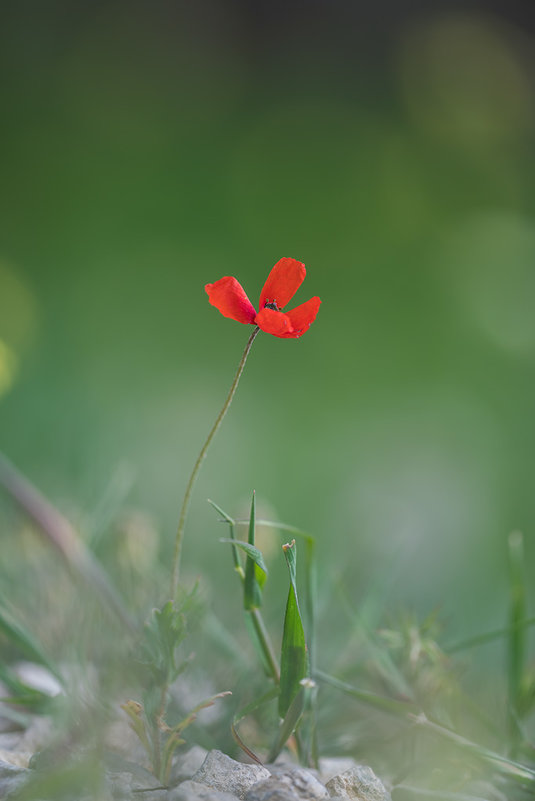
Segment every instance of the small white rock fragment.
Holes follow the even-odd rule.
[[[331,797],[339,796],[343,798],[355,799],[357,801],[391,801],[391,796],[383,784],[378,778],[370,767],[361,765],[357,765],[335,776],[327,782],[326,787]]]
[[[246,801],[297,801],[298,797],[291,789],[288,785],[276,778],[272,778],[258,783],[251,788],[246,795]]]
[[[203,784],[190,780],[186,780],[176,787],[168,791],[167,797],[167,801],[237,801],[237,796],[227,792],[222,792]]]
[[[5,750],[0,748],[0,761],[19,768],[28,768],[30,759],[32,755],[30,752],[24,751]]]
[[[249,789],[246,796],[246,801],[315,801],[328,797],[327,789],[311,772],[303,768],[296,767],[285,771],[277,772],[268,779],[259,782]]]
[[[23,785],[27,778],[31,773],[28,769],[18,768],[13,765],[0,761],[0,798],[6,798],[11,793],[15,794]]]
[[[211,750],[201,766],[192,777],[192,781],[207,785],[216,790],[233,794],[242,800],[250,787],[263,779],[267,779],[270,775],[268,770],[260,765],[239,763],[217,750]]]
[[[55,697],[61,693],[62,688],[57,678],[53,676],[49,670],[38,664],[24,661],[16,664],[14,669],[19,679],[26,684],[33,688],[38,690],[51,697]]]

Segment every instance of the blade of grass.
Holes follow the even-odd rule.
[[[239,548],[252,560],[263,573],[267,575],[268,571],[264,561],[263,556],[260,550],[251,544],[243,542],[234,538],[220,538],[220,543],[228,543],[232,544],[234,548]]]
[[[296,537],[315,542],[315,538],[310,534],[292,525],[276,521],[272,521],[264,519],[258,519],[256,522],[258,526],[276,529],[287,532]],[[249,519],[239,519],[235,521],[235,525],[249,525]]]
[[[236,539],[235,534],[235,521],[220,507],[216,503],[209,499],[208,498],[208,503],[218,512],[229,525],[230,539],[233,543]],[[244,573],[236,546],[233,544],[232,552],[234,568],[241,578],[244,578]]]
[[[299,607],[296,584],[296,556],[295,539],[292,543],[284,545],[283,549],[289,571],[290,583],[285,615],[281,652],[281,669],[279,707],[279,716],[284,719],[291,704],[301,688],[301,680],[307,676],[308,670],[308,656],[304,630]]]
[[[317,708],[318,686],[312,679],[304,680],[303,685],[305,689],[305,704],[301,723],[300,723],[297,741],[300,763],[305,766],[311,766],[319,770],[319,751],[317,721]]]
[[[236,524],[236,521],[229,515],[217,504],[211,499],[207,499],[207,502],[225,519],[223,520],[233,526]]]
[[[237,727],[241,720],[254,712],[264,704],[269,702],[277,697],[279,693],[278,685],[270,688],[267,692],[252,701],[235,714],[231,726],[231,731],[234,738],[242,750],[251,758],[259,764],[263,764],[256,754],[249,749],[240,737]]]
[[[349,598],[345,584],[340,581],[337,586],[337,593],[340,605],[340,610],[344,611],[352,625],[353,631],[358,633],[362,638],[364,645],[374,662],[374,669],[379,672],[389,686],[390,691],[397,695],[413,700],[413,693],[401,670],[397,667],[388,650],[378,645],[363,615],[355,611]],[[348,636],[348,645],[355,646],[352,638]]]
[[[417,705],[410,701],[403,701],[381,695],[357,688],[352,685],[317,669],[313,674],[313,678],[337,689],[363,703],[377,710],[407,721],[412,721],[413,717],[419,715],[421,711]]]
[[[247,627],[254,644],[258,651],[263,665],[267,675],[271,676],[277,686],[280,679],[279,668],[273,647],[270,638],[259,609],[254,607],[250,609],[246,608],[244,602],[244,607],[247,614],[246,619]],[[246,574],[241,566],[238,553],[238,547],[249,550],[253,565],[254,573],[253,578],[257,583],[263,583],[267,574],[262,554],[254,545],[255,530],[253,513],[249,525],[249,538],[253,540],[253,544],[236,540],[234,533],[235,520],[215,503],[210,500],[209,502],[229,525],[231,536],[228,540],[223,540],[231,543],[233,552],[235,569],[245,587]],[[255,497],[253,492],[252,511],[254,511]],[[258,558],[262,560],[258,564]]]
[[[261,607],[261,591],[256,576],[255,561],[247,554],[245,569],[244,592],[244,608],[248,611]],[[255,541],[256,509],[256,498],[255,493],[253,490],[248,535],[248,544],[254,547]]]
[[[316,622],[317,576],[316,543],[314,538],[310,537],[305,539],[305,601],[309,672],[312,672],[316,664]],[[319,768],[319,754],[317,724],[318,712],[318,699],[317,684],[313,690],[306,693],[305,700],[305,716],[308,724],[301,742],[302,748],[301,763]]]
[[[84,580],[104,606],[111,611],[131,633],[138,634],[137,624],[126,608],[122,600],[111,583],[103,568],[86,546],[71,524],[7,459],[4,455],[0,453],[0,483],[19,504],[24,511],[35,521],[49,543],[57,549],[69,567]]]
[[[486,763],[492,765],[494,769],[506,776],[528,786],[531,790],[535,789],[535,770],[523,765],[469,740],[449,729],[431,720],[410,702],[405,703],[364,691],[320,671],[316,671],[314,678],[340,690],[361,702],[406,721],[411,724],[420,726],[444,740],[448,741],[464,751]]]
[[[511,635],[512,627],[508,626],[500,629],[473,636],[451,644],[442,647],[443,652],[450,654],[488,643]],[[524,618],[522,625],[525,629],[535,625],[535,617]]]
[[[508,544],[510,591],[510,632],[508,640],[508,675],[509,697],[509,727],[513,754],[517,752],[521,735],[518,724],[522,714],[522,683],[526,651],[525,634],[526,593],[524,567],[524,554],[523,537],[520,531],[514,531],[509,535]]]
[[[317,587],[316,562],[316,544],[314,538],[307,538],[305,541],[305,585],[304,590],[308,655],[309,664],[312,669],[315,664],[316,626],[316,609]]]
[[[518,782],[528,786],[533,793],[535,789],[535,770],[532,769],[469,740],[449,729],[428,719],[424,714],[414,717],[414,722],[429,731],[459,747],[463,751],[467,752],[484,762],[491,765],[503,775]]]
[[[305,689],[302,685],[293,699],[281,723],[274,743],[268,757],[268,763],[274,762],[288,740],[294,732],[300,721],[305,707]]]

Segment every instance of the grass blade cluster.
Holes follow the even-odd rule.
[[[280,679],[279,714],[281,718],[285,717],[290,706],[301,689],[301,681],[308,675],[308,659],[305,635],[298,602],[296,583],[296,557],[295,540],[290,544],[283,545],[283,549],[289,571],[290,585],[286,607],[281,653],[281,674]]]

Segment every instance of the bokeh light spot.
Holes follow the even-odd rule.
[[[37,305],[35,297],[26,280],[12,267],[5,262],[0,261],[0,336],[13,347],[19,349],[29,345],[35,332],[37,320]]]
[[[529,78],[521,54],[524,49],[521,32],[490,16],[458,13],[414,23],[407,30],[402,42],[400,56],[400,70],[402,89],[406,104],[413,118],[426,132],[438,137],[470,145],[494,144],[525,133],[532,129],[534,116],[533,101]]]
[[[509,212],[495,212],[478,215],[456,230],[452,235],[442,257],[445,276],[452,276],[456,293],[469,318],[492,341],[505,349],[519,354],[532,352],[535,348],[535,226],[532,221]]]
[[[18,370],[18,361],[15,354],[4,341],[0,339],[0,398],[8,392],[14,384]]]

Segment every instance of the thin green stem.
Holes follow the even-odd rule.
[[[161,689],[160,704],[158,711],[153,721],[153,728],[152,732],[153,740],[153,772],[158,779],[162,780],[161,743],[161,730],[160,726],[163,721],[167,700],[167,694],[169,685],[167,680]]]
[[[189,479],[182,504],[175,542],[172,565],[172,572],[170,592],[170,596],[174,601],[178,586],[181,554],[185,524],[193,489],[201,467],[209,447],[223,420],[229,408],[235,393],[253,343],[260,329],[256,326],[247,343],[229,392],[224,404],[198,456]]]
[[[257,607],[249,610],[257,638],[267,664],[269,666],[270,674],[277,686],[280,681],[280,676],[278,663],[272,646],[271,641],[260,611]]]

